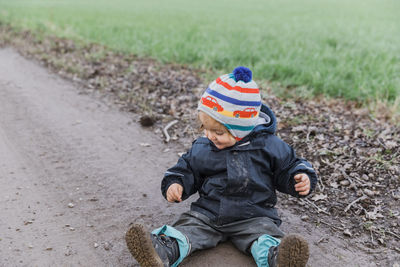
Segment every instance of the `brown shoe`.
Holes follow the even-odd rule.
[[[274,247],[273,255],[271,255],[271,261],[272,261],[270,265],[280,267],[305,267],[308,261],[309,255],[309,248],[308,243],[302,236],[293,234],[289,234],[282,239],[280,244],[276,247]]]
[[[128,248],[133,257],[134,257],[141,267],[165,267],[161,259],[153,246],[151,238],[149,233],[142,224],[133,224],[127,232],[125,238]]]

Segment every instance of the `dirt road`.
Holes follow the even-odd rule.
[[[162,197],[159,189],[162,173],[178,159],[177,149],[164,145],[159,137],[135,123],[135,117],[101,101],[96,97],[83,94],[72,84],[50,73],[38,65],[25,59],[10,49],[0,49],[0,56],[0,266],[137,266],[126,249],[123,237],[130,221],[142,221],[151,228],[172,222],[180,212],[188,209],[190,200],[180,204],[169,204]],[[348,242],[330,235],[327,231],[312,224],[303,222],[296,216],[286,211],[281,213],[284,220],[283,229],[287,232],[300,232],[309,240],[312,252],[309,266],[376,266],[371,255],[352,247]],[[256,266],[251,258],[241,254],[229,244],[223,244],[214,249],[193,254],[181,266]]]

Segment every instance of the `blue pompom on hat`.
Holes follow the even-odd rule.
[[[233,73],[222,75],[212,82],[202,96],[197,109],[204,112],[219,122],[223,124],[238,141],[240,140],[250,133],[257,124],[257,122],[261,106],[261,97],[259,89],[257,85],[252,79],[252,74],[251,70],[243,66],[239,66],[233,70]]]
[[[245,67],[241,66],[235,68],[232,73],[236,81],[242,81],[246,83],[250,82],[252,78],[252,74],[251,70]]]

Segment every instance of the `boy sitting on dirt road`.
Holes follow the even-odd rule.
[[[199,199],[191,204],[190,211],[183,213],[172,226],[165,225],[149,234],[142,224],[133,224],[126,234],[126,240],[129,250],[141,266],[178,266],[185,257],[197,250],[215,247],[218,243],[229,240],[241,251],[252,256],[258,266],[295,266],[306,266],[309,255],[308,242],[299,235],[285,235],[279,228],[281,221],[274,207],[277,201],[276,190],[298,197],[309,195],[317,183],[317,176],[310,163],[297,157],[293,149],[274,134],[276,129],[276,119],[274,114],[267,106],[262,104],[259,89],[253,80],[251,71],[244,67],[238,67],[230,74],[223,75],[209,85],[198,105],[199,117],[205,136],[197,139],[190,150],[180,158],[177,164],[166,172],[161,185],[163,195],[170,202],[180,202],[199,191]]]

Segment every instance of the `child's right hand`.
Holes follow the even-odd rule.
[[[172,202],[180,202],[182,201],[181,196],[182,198],[183,188],[180,184],[176,183],[173,184],[171,184],[168,188],[166,196],[167,196],[167,201]]]

